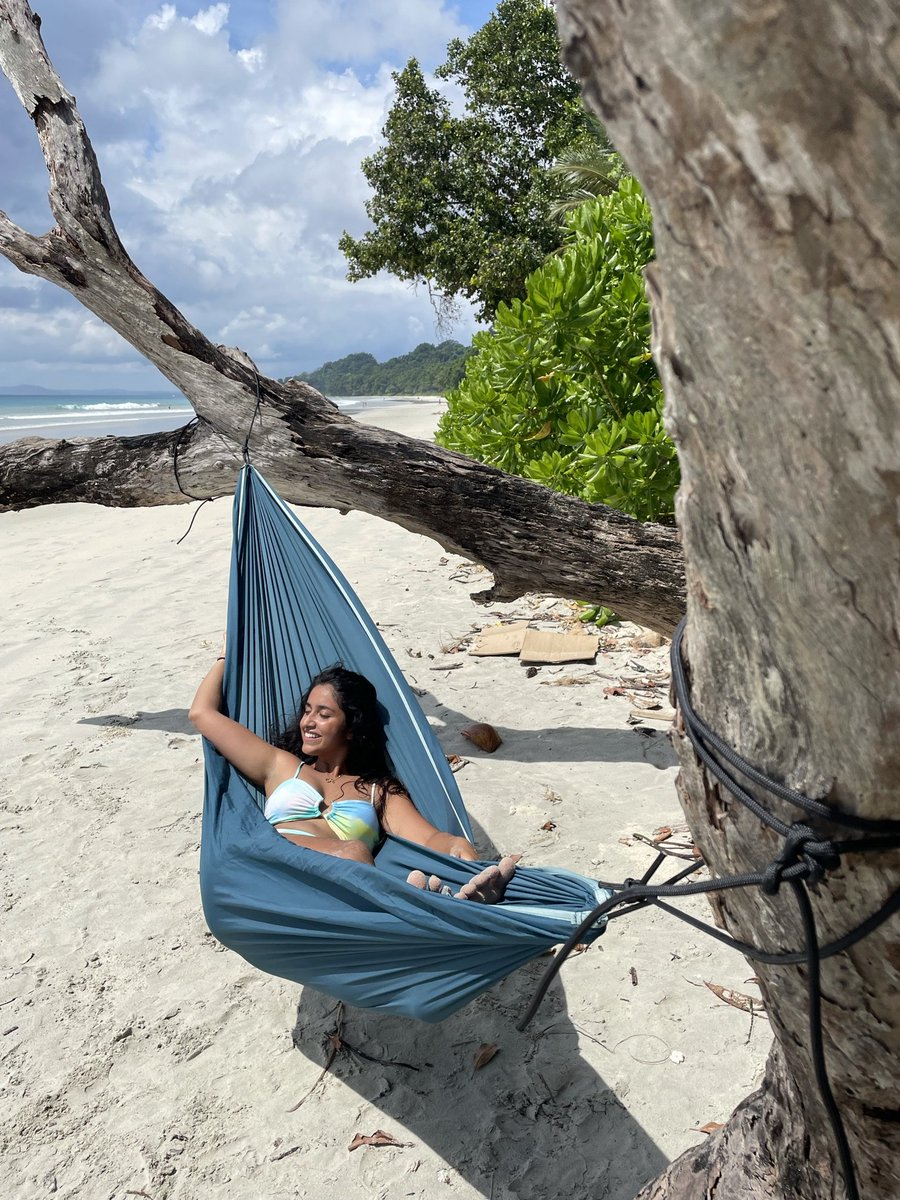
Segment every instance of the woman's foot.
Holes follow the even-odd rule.
[[[455,894],[454,898],[489,904],[499,903],[503,899],[507,887],[514,874],[521,855],[510,855],[502,858],[498,864],[492,864],[470,880]],[[442,883],[435,874],[427,878],[421,870],[413,870],[406,881],[419,889],[451,895],[451,889]]]

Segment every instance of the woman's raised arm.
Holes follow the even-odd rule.
[[[285,751],[279,750],[221,712],[224,656],[220,656],[199,686],[189,712],[189,718],[197,730],[244,776],[268,794],[274,785],[289,775],[296,765],[296,759]]]

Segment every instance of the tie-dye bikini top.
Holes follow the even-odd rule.
[[[294,776],[280,783],[265,801],[265,817],[273,825],[295,820],[323,818],[337,837],[342,840],[360,840],[372,851],[381,837],[380,824],[374,803],[376,786],[373,782],[369,801],[348,799],[334,801],[329,808],[324,798],[312,784],[300,777],[301,764]]]

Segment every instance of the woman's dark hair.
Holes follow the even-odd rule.
[[[272,744],[295,755],[304,762],[313,763],[316,757],[304,753],[299,725],[312,690],[321,685],[330,686],[345,717],[348,742],[348,756],[344,765],[346,773],[357,775],[364,783],[381,785],[382,800],[386,791],[404,791],[403,784],[396,778],[386,747],[385,725],[375,687],[367,678],[337,663],[324,669],[313,678],[301,698],[297,713],[287,726],[272,737]]]

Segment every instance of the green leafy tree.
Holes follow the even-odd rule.
[[[563,194],[551,205],[551,214],[561,216],[588,200],[612,193],[628,172],[620,155],[615,151],[601,122],[591,112],[586,112],[586,127],[571,145],[566,147],[549,169],[549,173],[559,181]]]
[[[592,502],[602,502],[647,520],[671,520],[678,477],[676,449],[663,428],[661,388],[649,349],[650,323],[641,270],[654,254],[650,210],[635,179],[626,176],[613,194],[584,203],[565,218],[566,245],[528,278],[525,299],[499,304],[492,331],[477,334],[464,381],[449,397],[449,408],[439,424],[438,441],[444,446]]]
[[[446,63],[435,72],[441,80],[457,85],[464,98],[464,114],[458,115],[442,93],[429,87],[415,58],[395,77],[397,94],[383,130],[384,145],[361,165],[374,194],[365,207],[374,228],[357,240],[345,232],[339,244],[349,263],[348,278],[356,281],[385,269],[404,280],[425,283],[444,307],[463,297],[476,302],[480,318],[489,320],[499,303],[524,294],[525,279],[561,242],[560,225],[550,210],[562,187],[546,169],[586,128],[587,115],[580,102],[578,86],[559,60],[559,45],[553,9],[540,0],[501,0],[489,21],[467,41],[455,40],[448,46]]]

